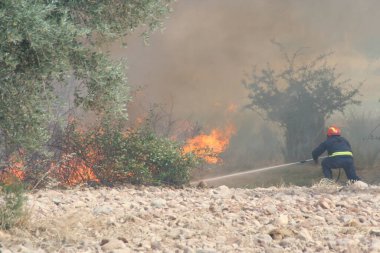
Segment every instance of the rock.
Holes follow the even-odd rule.
[[[100,252],[105,253],[154,252],[186,252],[190,253],[199,252],[290,252],[294,253],[329,252],[351,253],[366,252],[380,252],[380,235],[378,210],[380,201],[380,187],[372,186],[368,191],[362,190],[340,191],[336,189],[297,187],[242,189],[229,188],[225,186],[215,188],[199,189],[192,187],[181,189],[148,186],[141,189],[118,187],[116,191],[103,187],[96,189],[76,189],[63,191],[41,190],[36,193],[28,193],[27,207],[29,211],[27,226],[6,231],[0,231],[0,252],[17,252],[40,253],[44,251],[33,248],[48,242],[49,252]],[[59,199],[59,205],[53,202],[53,198]]]
[[[265,249],[265,253],[283,253],[284,251],[284,249],[283,248],[267,247]],[[259,251],[253,251],[256,252],[261,252]]]
[[[106,206],[98,206],[100,207],[96,207],[93,209],[93,213],[96,215],[106,215],[112,213],[113,209],[112,207]]]
[[[294,233],[290,230],[286,228],[277,228],[279,229],[274,229],[269,232],[269,234],[272,238],[274,240],[280,240],[286,237],[292,236],[293,234]]]
[[[361,189],[365,189],[369,187],[370,186],[366,183],[362,181],[358,180],[359,181],[356,181],[350,184],[350,185],[352,188]]]
[[[221,186],[220,186],[214,190],[214,193],[218,195],[218,197],[225,198],[229,198],[232,194],[231,189],[224,185],[223,185]]]
[[[356,227],[360,226],[360,224],[357,220],[353,219],[351,220],[343,225],[346,225],[344,226],[351,227]]]
[[[372,230],[371,228],[370,235],[379,236],[380,236],[380,228],[373,228]]]
[[[218,252],[213,249],[196,249],[196,251],[194,252],[199,253],[216,253]]]
[[[300,228],[298,232],[298,237],[303,240],[308,241],[313,241],[313,239],[310,233],[307,229],[303,228]]]
[[[58,198],[53,198],[52,201],[54,204],[58,205],[62,203],[62,200]]]
[[[129,248],[125,248],[121,249],[117,249],[110,251],[113,253],[131,253],[135,252],[135,251]]]
[[[166,204],[166,200],[164,199],[159,198],[157,199],[156,199],[151,202],[151,206],[155,207],[156,208],[161,208],[165,206]]]
[[[275,205],[268,205],[263,208],[265,213],[268,214],[273,214],[277,213],[277,209]]]
[[[380,252],[380,241],[379,239],[375,239],[377,240],[374,240],[371,242],[370,249],[372,252]]]
[[[197,188],[201,189],[206,188],[208,187],[207,183],[203,182],[205,181],[201,181],[197,184]]]
[[[209,208],[208,208],[210,212],[216,212],[216,205],[213,203],[212,202],[209,206]]]
[[[346,223],[350,222],[353,218],[353,216],[349,215],[342,215],[344,216],[340,216],[339,219],[342,223]]]
[[[342,252],[347,253],[362,253],[363,251],[361,248],[355,245],[351,245],[344,251]]]
[[[126,248],[126,246],[123,241],[116,239],[110,239],[108,242],[101,246],[102,250],[108,252],[108,251],[112,251],[120,249],[122,249]]]
[[[3,253],[12,253],[12,251],[6,248],[1,248],[0,246],[0,252]]]
[[[290,237],[286,238],[280,241],[279,244],[280,245],[284,248],[286,248],[290,247],[295,244],[296,239],[294,238],[288,238]]]
[[[324,198],[318,201],[320,202],[318,202],[319,206],[320,206],[325,209],[329,209],[331,208],[330,201]]]
[[[156,250],[160,250],[162,246],[161,247],[161,242],[157,241],[153,241],[152,243],[151,241],[151,249]]]
[[[11,238],[11,234],[10,236],[9,234],[4,232],[5,231],[0,230],[0,242],[3,241],[4,241]]]
[[[45,253],[45,250],[41,249],[34,249],[31,247],[27,247],[23,245],[18,245],[16,246],[11,248],[11,252],[24,253]],[[0,252],[3,253],[3,249],[0,248]]]
[[[111,240],[108,239],[102,239],[100,243],[100,246],[102,246],[106,244]]]
[[[284,214],[282,214],[276,219],[276,223],[279,225],[287,225],[289,221],[288,216]]]
[[[266,245],[272,242],[273,241],[272,237],[268,234],[259,234],[261,235],[257,235],[255,239],[257,242],[263,245]]]
[[[117,239],[125,243],[128,243],[128,240],[126,238],[122,237],[117,237]]]

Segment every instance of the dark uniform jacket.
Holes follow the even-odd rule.
[[[344,138],[340,136],[332,136],[330,137],[329,137],[316,148],[312,151],[312,156],[314,160],[317,160],[320,155],[326,151],[327,151],[328,155],[330,156],[334,156],[334,154],[340,154],[336,152],[353,152],[350,143]],[[349,155],[349,153],[342,153],[343,155],[344,156],[352,156],[352,153]]]

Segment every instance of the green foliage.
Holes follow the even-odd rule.
[[[80,0],[70,0],[68,1],[49,1],[56,4],[58,8],[67,8],[73,21],[77,24],[87,29],[87,38],[92,43],[99,43],[119,38],[125,35],[130,31],[132,31],[143,24],[143,32],[146,37],[149,33],[162,26],[161,19],[167,15],[170,10],[169,5],[172,0],[106,0],[102,1]]]
[[[333,113],[337,111],[343,111],[347,105],[360,103],[355,98],[359,91],[358,88],[347,89],[349,82],[348,80],[340,81],[340,75],[336,73],[335,67],[331,67],[326,63],[327,55],[322,55],[310,63],[297,66],[295,61],[297,54],[292,57],[285,54],[287,65],[283,71],[277,72],[269,66],[258,73],[254,71],[250,82],[244,82],[245,87],[250,91],[249,95],[250,103],[247,107],[260,113],[264,112],[267,119],[279,123],[285,132],[285,140],[284,155],[287,161],[296,161],[310,156],[310,151],[323,137],[323,131],[326,119]]]
[[[128,88],[122,65],[111,62],[106,54],[102,53],[99,49],[102,44],[123,37],[129,32],[141,26],[145,26],[144,32],[149,32],[159,27],[162,19],[169,11],[169,0],[107,0],[103,1],[79,0],[56,1],[50,0],[5,0],[0,2],[0,83],[0,139],[3,158],[7,158],[11,153],[21,147],[28,150],[35,150],[47,141],[48,136],[47,131],[47,124],[50,118],[52,104],[57,100],[54,90],[57,85],[64,85],[70,77],[76,84],[75,100],[76,105],[102,114],[106,113],[114,117],[126,117],[125,106],[128,99]]]
[[[97,178],[103,183],[127,182],[139,184],[158,184],[181,185],[187,183],[189,179],[190,170],[197,165],[198,160],[192,153],[184,154],[180,144],[166,138],[157,136],[146,126],[137,129],[125,131],[118,125],[105,122],[98,128],[84,132],[77,131],[77,127],[73,124],[69,127],[65,138],[64,151],[67,153],[73,153],[85,161],[88,167],[92,167]]]
[[[9,229],[20,223],[20,222],[25,214],[24,206],[25,204],[26,198],[24,193],[24,189],[22,184],[18,182],[8,185],[0,185],[0,229]]]

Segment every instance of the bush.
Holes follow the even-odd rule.
[[[108,122],[104,122],[101,126],[88,131],[80,131],[75,123],[71,123],[67,129],[64,141],[63,151],[68,154],[73,154],[81,160],[87,167],[92,169],[98,180],[102,183],[128,182],[138,184],[157,184],[180,185],[187,183],[189,180],[190,170],[196,166],[198,161],[194,154],[190,153],[184,154],[180,144],[167,138],[158,136],[146,125],[136,129],[124,131],[122,127],[116,124],[112,124]]]
[[[374,135],[380,135],[378,130],[376,133],[373,132],[380,123],[380,118],[373,116],[369,113],[368,114],[364,113],[355,113],[351,112],[347,120],[347,129],[343,129],[347,131],[347,136],[351,143],[355,159],[356,164],[361,168],[366,168],[370,169],[375,167],[378,162],[380,158],[380,140]]]
[[[0,186],[0,229],[9,229],[20,223],[25,213],[24,206],[26,199],[24,193],[24,189],[23,185],[19,182],[14,182],[13,184],[5,185],[4,184]]]

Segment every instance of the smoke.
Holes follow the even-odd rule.
[[[127,56],[129,81],[132,87],[144,87],[143,92],[144,96],[134,99],[141,103],[165,103],[171,106],[176,117],[189,118],[215,127],[230,121],[237,121],[257,127],[261,124],[252,112],[242,112],[238,110],[235,114],[227,112],[231,105],[240,108],[248,102],[247,92],[241,84],[242,79],[251,72],[254,66],[260,68],[269,63],[276,68],[283,66],[284,62],[278,49],[271,41],[280,42],[289,53],[304,47],[301,60],[307,60],[323,53],[334,52],[329,61],[342,73],[344,79],[351,78],[354,85],[364,80],[362,92],[365,107],[375,106],[380,96],[378,85],[380,78],[380,35],[377,28],[380,18],[380,2],[376,0],[359,1],[355,0],[321,0],[317,1],[283,0],[272,1],[254,0],[181,0],[173,4],[174,11],[165,22],[165,30],[152,35],[148,46],[144,45],[143,40],[136,34],[129,37],[126,50],[114,45],[111,51],[114,56]],[[247,122],[247,118],[253,119]]]
[[[270,41],[274,39],[282,44],[291,52],[303,47],[305,57],[313,57],[318,54],[334,51],[331,64],[336,64],[344,76],[358,82],[364,80],[366,90],[376,88],[380,70],[380,51],[379,47],[380,37],[376,27],[380,17],[380,1],[357,1],[353,0],[327,1],[300,1],[296,0],[274,1],[250,0],[196,0],[188,1],[182,0],[173,5],[174,12],[165,23],[166,29],[161,33],[154,33],[148,46],[136,35],[128,40],[128,46],[125,50],[118,48],[113,49],[114,54],[127,56],[129,63],[129,79],[132,86],[146,86],[147,97],[152,101],[163,102],[171,100],[180,114],[189,115],[199,115],[205,119],[213,110],[222,111],[231,103],[242,105],[246,99],[246,92],[240,83],[245,73],[250,72],[254,66],[264,66],[268,63],[281,66],[282,60],[278,49]],[[378,95],[371,92],[373,96]]]

